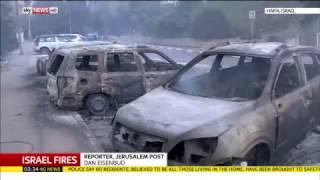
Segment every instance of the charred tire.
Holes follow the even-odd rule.
[[[88,96],[85,101],[85,106],[89,113],[96,116],[102,116],[104,115],[113,108],[114,104],[114,103],[111,97],[108,96],[103,94],[92,94]]]
[[[37,73],[41,75],[41,62],[38,60],[36,64]]]
[[[49,55],[50,51],[49,48],[45,47],[41,47],[40,50],[40,54],[45,54]]]
[[[46,75],[45,68],[45,63],[42,61],[37,61],[37,70],[38,74],[42,75],[42,76]]]
[[[242,158],[242,161],[246,161],[249,166],[253,166],[266,165],[269,163],[270,156],[268,148],[264,145],[258,145],[248,153],[247,154],[243,160]]]
[[[46,76],[47,74],[47,62],[49,61],[43,61],[45,62],[41,62],[43,63],[42,70],[43,75]]]

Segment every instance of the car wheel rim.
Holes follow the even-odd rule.
[[[93,99],[91,103],[92,106],[91,106],[94,111],[97,112],[102,112],[108,110],[109,107],[107,101],[104,97],[97,97]]]

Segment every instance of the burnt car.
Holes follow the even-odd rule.
[[[120,105],[133,100],[154,88],[160,86],[175,74],[182,66],[178,64],[173,60],[163,53],[155,49],[145,46],[135,46],[115,44],[110,44],[106,45],[98,45],[61,48],[53,52],[47,66],[47,79],[48,77],[47,89],[51,98],[59,108],[70,108],[74,109],[85,108],[93,115],[105,115],[108,111],[116,109]]]
[[[112,140],[115,151],[135,151],[168,152],[169,164],[214,165],[238,165],[246,162],[249,165],[259,165],[275,163],[289,150],[302,140],[312,127],[319,123],[320,91],[320,51],[316,48],[300,46],[290,47],[284,44],[275,42],[261,42],[257,43],[243,43],[226,45],[205,51],[196,57],[183,68],[172,78],[162,86],[157,88],[134,101],[120,108],[117,113],[113,123]]]

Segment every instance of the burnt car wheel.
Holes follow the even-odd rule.
[[[247,162],[247,165],[252,166],[263,165],[267,165],[269,162],[269,152],[267,148],[263,146],[257,146],[248,153],[242,161],[243,163],[243,161]]]
[[[85,103],[86,107],[90,114],[94,115],[99,116],[105,115],[108,111],[112,109],[113,104],[111,98],[103,94],[91,94],[93,95],[89,95]]]
[[[42,62],[42,66],[43,64],[42,69],[42,75],[45,75],[43,76],[47,75],[47,61],[43,61],[45,62]]]
[[[41,48],[40,49],[40,54],[49,54],[50,52],[50,51],[47,47],[43,47]]]
[[[45,70],[45,66],[46,66],[44,62],[42,61],[37,61],[37,70],[38,74],[45,76],[44,75],[46,74]]]
[[[41,62],[38,60],[36,64],[37,73],[41,75]]]

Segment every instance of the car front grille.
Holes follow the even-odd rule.
[[[114,131],[113,134],[114,137],[121,142],[131,146],[137,150],[139,151],[148,152],[160,152],[165,141],[164,139],[136,131],[134,130],[117,123]]]

